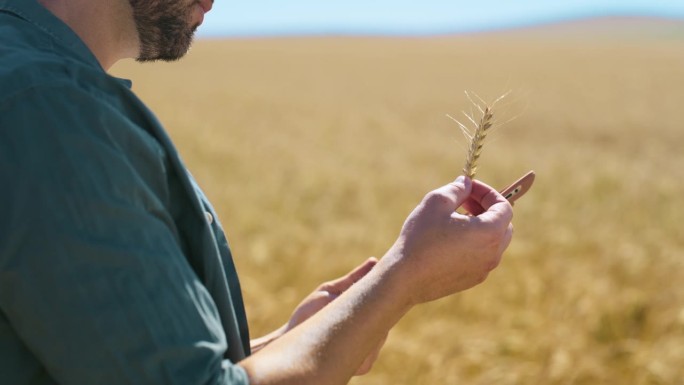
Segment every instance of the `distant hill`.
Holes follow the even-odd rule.
[[[504,34],[523,37],[527,35],[539,37],[581,39],[585,40],[592,37],[623,39],[646,40],[654,39],[679,40],[684,41],[684,19],[649,17],[608,17],[581,19],[542,24],[517,28],[505,29],[479,33],[483,35],[498,34]]]

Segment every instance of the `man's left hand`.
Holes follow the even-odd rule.
[[[253,341],[253,351],[257,351],[261,348],[294,328],[311,317],[333,301],[352,286],[356,282],[362,278],[371,271],[378,261],[374,258],[370,258],[345,275],[334,280],[323,283],[304,299],[296,308],[292,314],[288,323],[278,330],[265,337]],[[379,354],[387,338],[386,336],[371,353],[366,358],[355,374],[358,376],[367,374],[371,369]]]

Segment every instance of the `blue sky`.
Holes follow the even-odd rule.
[[[284,0],[215,0],[214,7],[199,30],[199,36],[248,36],[294,34],[428,34],[480,30],[522,25],[587,16],[628,15],[662,16],[684,18],[684,0],[492,0],[488,1],[436,0]]]

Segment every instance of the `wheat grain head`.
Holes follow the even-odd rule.
[[[462,112],[468,120],[468,124],[465,124],[454,118],[448,115],[447,116],[456,122],[459,126],[463,134],[469,142],[463,173],[470,178],[474,178],[477,171],[478,161],[482,151],[485,141],[495,124],[493,112],[493,109],[497,102],[507,96],[510,92],[501,96],[491,103],[487,103],[481,98],[475,94],[472,94],[466,91],[467,97],[480,114],[479,119],[472,113]],[[477,101],[472,97],[473,95]]]

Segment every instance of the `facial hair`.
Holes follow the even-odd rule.
[[[187,53],[193,41],[194,33],[198,26],[190,24],[192,3],[186,0],[129,0],[133,10],[133,15],[139,38],[140,50],[136,60],[140,62],[147,62],[160,60],[165,61],[174,61],[179,59]]]

